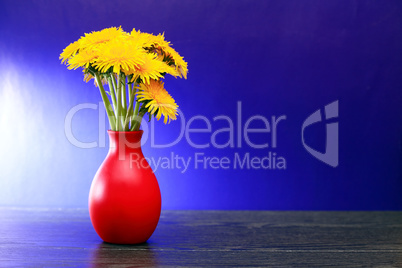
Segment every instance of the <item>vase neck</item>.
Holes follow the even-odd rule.
[[[143,134],[142,130],[138,131],[122,132],[109,130],[108,132],[110,141],[109,148],[110,151],[114,151],[123,149],[128,151],[132,151],[141,150],[141,138]]]

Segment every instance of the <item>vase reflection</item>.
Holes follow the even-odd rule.
[[[111,244],[103,242],[93,251],[91,258],[91,267],[107,267],[116,266],[120,267],[122,265],[122,267],[149,267],[158,265],[156,253],[152,251],[152,250],[147,242],[141,244],[135,245],[121,245]]]

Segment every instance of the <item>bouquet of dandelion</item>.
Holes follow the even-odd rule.
[[[134,29],[129,34],[120,28],[113,27],[89,33],[67,46],[60,55],[61,62],[68,65],[68,69],[83,68],[85,82],[95,79],[95,85],[99,88],[107,113],[111,130],[116,131],[139,131],[143,116],[148,112],[150,121],[153,115],[159,120],[163,114],[165,124],[177,118],[177,110],[178,106],[164,87],[163,79],[167,73],[175,77],[187,78],[188,67],[185,61],[171,46],[170,42],[166,41],[163,34],[155,35],[138,31]],[[109,91],[104,88],[107,83]]]

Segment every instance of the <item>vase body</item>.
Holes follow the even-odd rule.
[[[159,186],[153,171],[144,157],[141,148],[141,139],[143,131],[125,132],[108,131],[110,143],[109,152],[93,179],[89,195],[89,210],[91,221],[95,230],[102,240],[106,242],[118,244],[136,244],[146,242],[154,231],[158,223],[161,210],[161,196]]]

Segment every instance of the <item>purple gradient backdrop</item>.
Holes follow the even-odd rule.
[[[402,5],[400,1],[200,1],[3,1],[0,5],[0,115],[1,122],[0,206],[86,207],[91,180],[107,152],[107,148],[79,149],[70,144],[64,135],[64,120],[68,111],[77,104],[88,102],[97,104],[100,100],[99,91],[90,83],[83,83],[81,71],[69,71],[58,61],[61,50],[84,33],[112,26],[121,26],[128,31],[134,28],[153,33],[165,32],[165,36],[189,63],[189,76],[187,80],[168,78],[165,84],[187,118],[201,114],[211,119],[215,116],[225,114],[235,119],[237,100],[242,102],[243,122],[250,116],[258,114],[268,117],[286,115],[287,119],[278,127],[278,148],[268,148],[287,159],[287,170],[205,170],[192,168],[182,175],[180,170],[168,169],[156,171],[161,188],[164,209],[235,209],[338,210],[385,210],[402,209],[401,147],[402,119],[401,107],[402,69]],[[335,169],[315,159],[303,148],[300,136],[302,123],[310,114],[335,100],[339,100],[340,165]],[[144,147],[144,155],[157,157],[169,156],[172,151],[182,156],[192,156],[199,151],[211,156],[232,156],[236,152],[264,156],[268,150],[256,150],[248,147],[219,149],[194,149],[184,140],[172,148],[154,149],[147,143]],[[98,140],[98,111],[86,109],[73,118],[73,133],[82,141]],[[156,122],[157,142],[174,140],[181,122],[177,121],[167,126]],[[318,124],[306,133],[309,145],[322,149],[325,141],[325,124]],[[254,134],[253,141],[269,142],[270,135]],[[194,134],[194,141],[208,142],[209,134]]]

